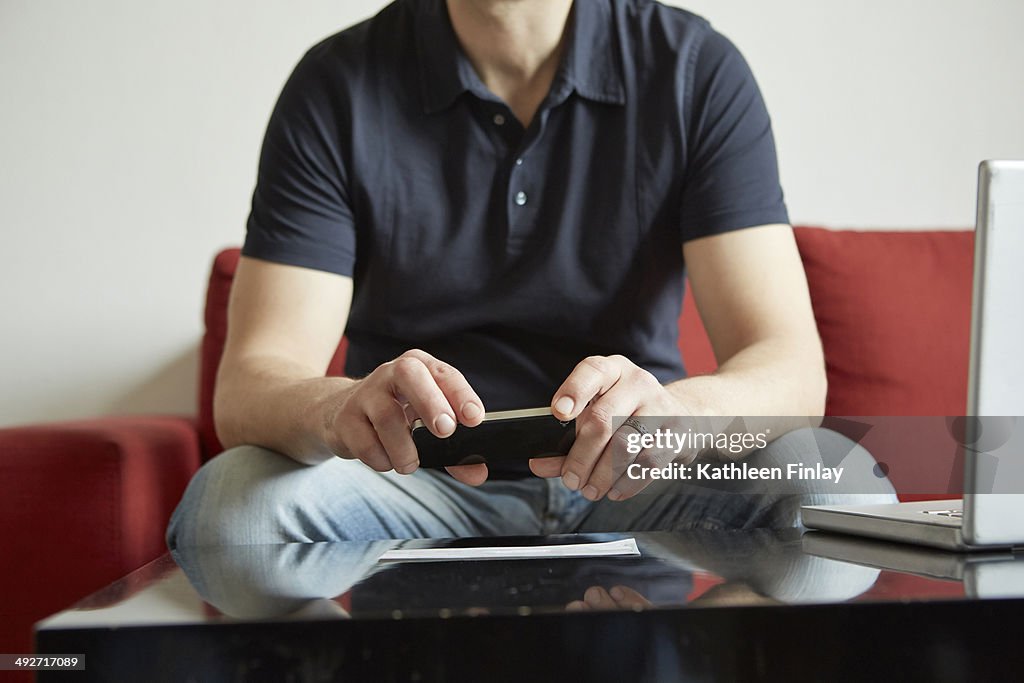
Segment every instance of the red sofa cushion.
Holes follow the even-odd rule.
[[[819,228],[800,228],[795,232],[809,284],[815,316],[824,347],[829,386],[826,409],[827,415],[963,415],[966,404],[974,233],[967,231],[882,232],[835,231]]]
[[[11,483],[0,497],[0,573],[5,582],[0,607],[0,652],[31,652],[31,623],[65,607],[167,551],[162,533],[191,476],[200,465],[200,451],[194,421],[186,418],[130,416],[0,429],[0,481]]]
[[[678,344],[688,375],[693,376],[713,373],[717,368],[717,362],[712,348],[695,303],[691,288],[687,285],[685,293],[683,307],[679,322],[680,335]]]
[[[833,416],[961,416],[966,409],[973,257],[973,231],[865,232],[802,228],[795,232],[808,280],[813,307],[824,348],[829,386],[825,414]],[[962,488],[962,455],[942,420],[883,420],[859,439],[887,472],[902,501],[958,497]],[[843,432],[841,424],[831,425]]]

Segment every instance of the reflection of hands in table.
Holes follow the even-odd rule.
[[[566,605],[566,611],[619,610],[625,610],[640,611],[654,606],[650,601],[634,589],[619,584],[607,590],[600,586],[591,586],[584,592],[583,599],[571,602]]]
[[[617,585],[609,589],[599,586],[591,586],[585,592],[582,600],[573,601],[566,605],[566,611],[623,610],[640,611],[654,607],[653,603],[637,591],[626,586]],[[784,603],[760,593],[744,582],[728,582],[716,585],[689,603],[690,607],[719,607],[773,605],[778,605]]]

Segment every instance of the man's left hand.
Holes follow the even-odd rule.
[[[635,494],[649,482],[624,482],[623,466],[637,456],[630,456],[626,450],[629,426],[616,430],[613,417],[682,416],[688,413],[677,399],[649,372],[637,366],[624,356],[591,356],[581,361],[556,392],[551,405],[554,415],[561,420],[577,419],[577,439],[566,457],[540,458],[529,461],[534,475],[546,478],[560,476],[569,489],[582,491],[582,495],[593,502],[607,495],[610,500],[622,500]]]

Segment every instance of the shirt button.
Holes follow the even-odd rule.
[[[528,198],[525,192],[519,191],[515,196],[514,200],[517,206],[524,206],[527,202]]]
[[[515,165],[517,166],[521,166],[524,162],[525,161],[521,158],[517,158],[515,161]]]
[[[494,115],[493,120],[494,124],[498,126],[503,126],[506,121],[505,117],[500,113]]]

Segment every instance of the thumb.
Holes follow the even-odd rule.
[[[462,483],[472,486],[478,486],[485,482],[488,477],[488,469],[486,464],[480,463],[478,464],[451,466],[445,468],[450,475]]]

